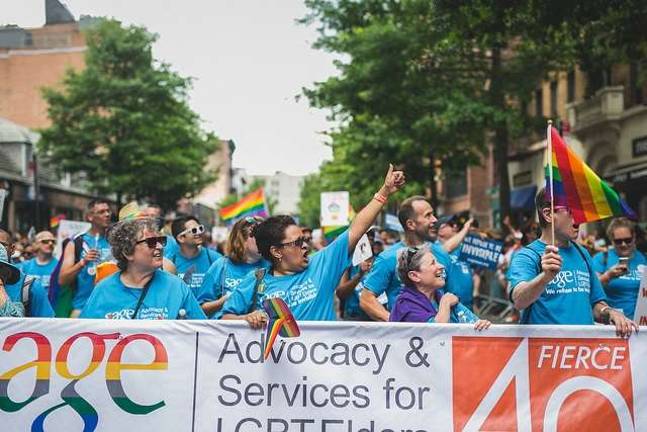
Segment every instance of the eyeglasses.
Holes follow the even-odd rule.
[[[302,236],[291,242],[282,243],[278,246],[285,247],[293,247],[302,248],[306,241],[305,237]]]
[[[184,235],[188,234],[197,235],[204,233],[205,229],[204,225],[198,225],[198,226],[186,229],[180,233],[179,232],[178,237]]]
[[[613,241],[614,245],[618,246],[625,245],[629,245],[633,243],[634,242],[634,238],[632,237],[628,237],[630,238],[615,238]]]
[[[40,243],[45,244],[51,245],[55,245],[56,244],[56,240],[52,239],[46,239],[44,240],[40,240]]]
[[[155,249],[157,246],[157,244],[161,244],[162,247],[165,247],[167,243],[167,237],[165,236],[159,236],[157,237],[151,237],[140,240],[136,242],[136,244],[145,243],[148,247],[150,249]]]

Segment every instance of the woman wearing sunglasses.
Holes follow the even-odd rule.
[[[394,170],[390,165],[383,185],[373,198],[356,216],[348,230],[339,236],[330,245],[310,257],[303,231],[290,216],[276,216],[263,221],[255,230],[255,238],[261,255],[272,264],[268,273],[258,277],[258,273],[248,275],[232,293],[223,306],[223,319],[245,319],[254,328],[262,328],[266,320],[265,314],[259,310],[264,298],[279,297],[285,301],[297,320],[335,320],[334,301],[335,291],[342,275],[350,264],[350,258],[361,236],[368,230],[390,196],[401,188],[405,182],[404,172]]]
[[[163,258],[163,248],[166,243],[166,237],[160,234],[154,222],[148,219],[121,221],[110,230],[109,241],[120,271],[101,281],[93,291],[81,314],[83,318],[127,319],[202,319],[206,318],[188,286],[179,278],[162,270]]]
[[[206,273],[197,297],[206,315],[217,320],[222,316],[221,309],[229,294],[237,287],[247,274],[252,273],[257,269],[269,267],[269,263],[263,259],[258,250],[253,232],[256,226],[264,220],[259,217],[245,217],[234,224],[229,235],[226,248],[227,255],[213,263]]]
[[[410,247],[402,249],[398,252],[397,271],[403,286],[389,317],[389,321],[394,322],[462,323],[474,323],[474,328],[479,331],[489,328],[491,324],[488,320],[481,320],[465,306],[460,303],[458,297],[451,293],[445,293],[442,289],[445,284],[445,268],[435,258],[431,251],[427,248],[418,248]]]
[[[633,319],[642,273],[647,263],[645,256],[636,249],[636,228],[635,223],[625,217],[613,219],[607,228],[607,235],[613,247],[607,251],[596,254],[593,260],[593,267],[598,275],[606,294],[609,306],[617,309],[621,309],[628,318]]]
[[[174,220],[171,226],[172,234],[178,244],[178,248],[166,253],[165,257],[175,265],[175,271],[177,275],[185,281],[193,293],[196,297],[203,281],[204,276],[211,265],[223,256],[219,253],[203,246],[205,228],[195,216],[184,216]]]

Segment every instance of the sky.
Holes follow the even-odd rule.
[[[195,78],[190,104],[204,121],[204,128],[223,138],[235,141],[234,166],[246,169],[249,174],[271,174],[278,170],[297,176],[315,172],[323,160],[331,158],[331,152],[322,133],[333,126],[326,119],[327,112],[310,108],[306,98],[294,99],[303,89],[336,73],[331,54],[310,47],[316,39],[316,29],[298,24],[294,20],[303,17],[307,11],[302,0],[68,0],[63,2],[77,19],[82,15],[109,16],[128,24],[142,25],[160,36],[153,50],[156,58],[169,63],[176,72]],[[41,27],[45,22],[44,0],[0,0],[0,24],[16,24],[22,27]]]

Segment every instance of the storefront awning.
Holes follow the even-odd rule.
[[[511,208],[515,209],[534,210],[534,204],[535,196],[537,192],[537,185],[532,185],[530,186],[522,187],[511,190],[510,198],[510,202]]]

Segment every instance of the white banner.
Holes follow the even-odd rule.
[[[75,236],[80,233],[83,233],[90,230],[91,226],[89,222],[78,221],[68,220],[60,220],[57,230],[57,243],[56,248],[54,253],[56,257],[60,257],[62,253],[62,244],[64,239],[71,238]]]
[[[336,192],[322,192],[320,196],[320,226],[337,226],[348,225],[349,221],[349,212],[350,204],[348,191],[340,191]]]
[[[250,330],[243,322],[137,321],[0,319],[0,418],[5,431],[125,431],[300,432],[401,432],[505,430],[537,431],[575,430],[580,431],[647,431],[647,341],[646,328],[628,340],[618,339],[611,327],[496,326],[480,334],[467,325],[419,325],[360,323],[301,323],[301,338],[277,340],[267,361],[262,360],[263,332]]]
[[[647,271],[643,268],[637,298],[636,306],[634,314],[634,321],[642,325],[647,325]]]

